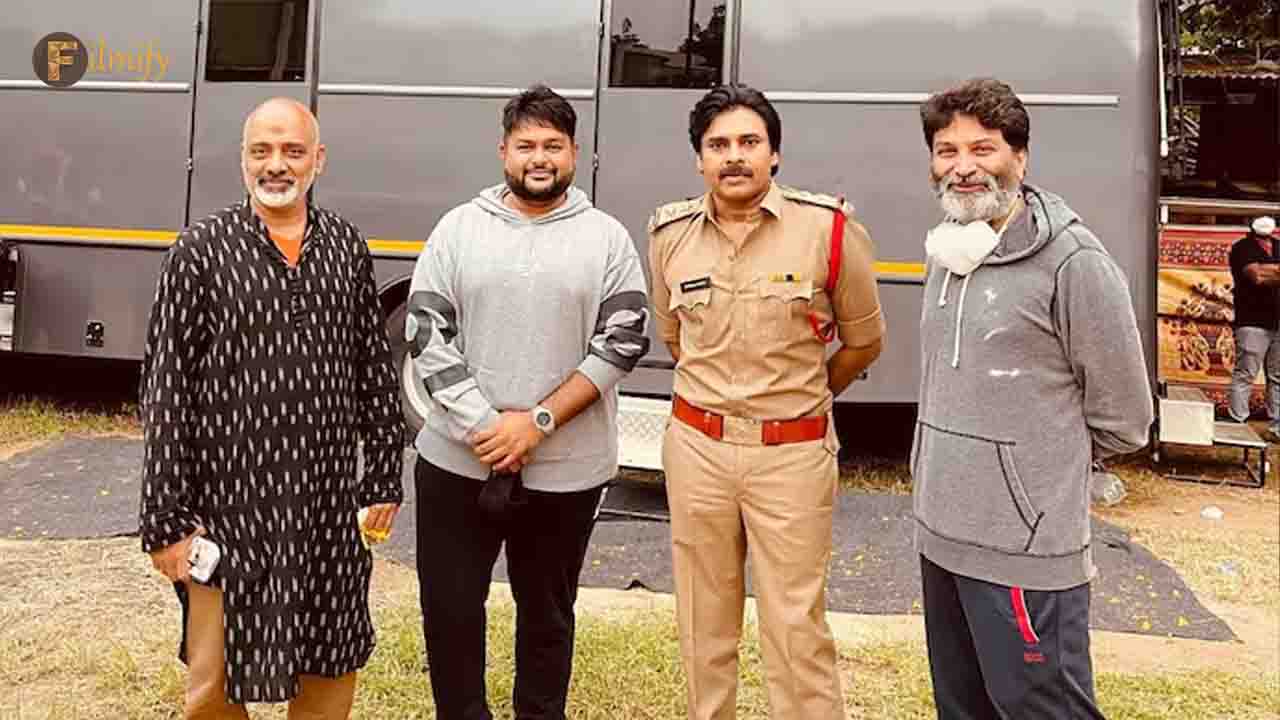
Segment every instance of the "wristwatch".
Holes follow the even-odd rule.
[[[556,430],[556,422],[553,413],[547,408],[541,405],[533,407],[532,414],[532,418],[535,425],[545,436],[549,436]]]

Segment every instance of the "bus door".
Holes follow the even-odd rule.
[[[696,170],[695,154],[688,135],[689,111],[707,90],[729,80],[725,62],[727,30],[731,29],[730,3],[725,0],[610,0],[604,8],[599,106],[597,205],[624,223],[635,241],[647,271],[647,220],[660,204],[701,195],[705,187]],[[665,395],[671,392],[671,372],[659,367],[671,358],[650,322],[651,349],[648,359],[624,381],[624,390],[634,393]]]
[[[206,0],[201,28],[192,143],[192,169],[189,204],[190,223],[246,197],[239,160],[244,118],[257,105],[267,99],[283,95],[309,105],[313,66],[312,39],[314,35],[313,3],[308,0]]]

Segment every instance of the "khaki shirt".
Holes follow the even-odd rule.
[[[756,419],[786,419],[823,414],[831,408],[825,346],[815,335],[808,315],[813,312],[822,328],[836,319],[839,339],[846,347],[865,347],[882,338],[884,331],[870,239],[864,228],[850,218],[845,226],[841,270],[832,298],[825,291],[835,210],[852,216],[852,208],[836,198],[773,185],[762,202],[763,219],[738,247],[715,221],[710,195],[660,207],[649,223],[652,296],[660,339],[668,343],[678,342],[682,353],[675,372],[674,391],[695,406],[721,414]]]

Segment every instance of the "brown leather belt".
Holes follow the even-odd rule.
[[[828,416],[805,417],[789,420],[758,420],[721,415],[696,407],[677,395],[673,398],[673,416],[712,439],[739,444],[760,445],[777,445],[811,441],[823,439],[827,433]]]

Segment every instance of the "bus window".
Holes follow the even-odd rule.
[[[722,83],[726,11],[726,0],[614,0],[610,31],[610,61],[609,86],[620,87],[709,88]]]
[[[308,0],[213,0],[210,6],[205,80],[209,82],[297,82],[305,80],[307,37]]]

